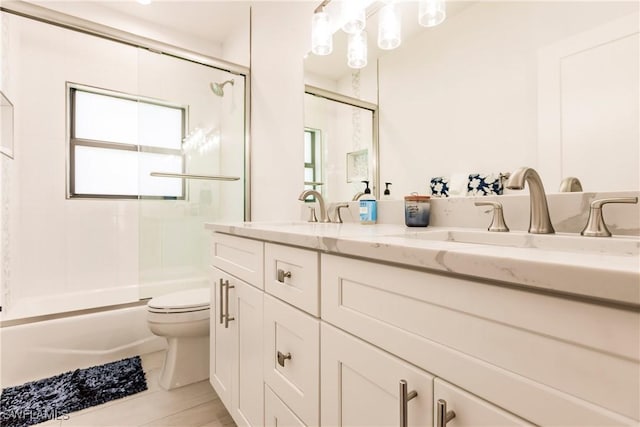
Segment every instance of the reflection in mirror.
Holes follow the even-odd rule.
[[[580,180],[585,191],[639,190],[640,186],[639,63],[639,3],[630,1],[462,2],[447,3],[447,19],[437,27],[421,28],[415,22],[416,2],[401,2],[403,39],[400,47],[391,51],[378,51],[378,104],[382,112],[380,119],[380,174],[392,183],[396,194],[427,191],[431,177],[461,178],[474,173],[503,173],[525,165],[538,169],[548,192],[558,191],[563,179],[573,175]],[[311,57],[304,62],[307,75],[314,61],[313,75],[322,75],[322,61],[329,70],[337,66],[327,57]],[[339,31],[334,39],[335,61],[341,62]],[[369,66],[359,72],[366,73],[375,63],[374,51],[370,51]],[[368,17],[367,28],[376,24],[376,15]]]
[[[333,202],[350,201],[357,192],[364,190],[363,181],[370,181],[375,195],[378,196],[377,147],[377,105],[340,95],[311,86],[306,86],[305,103],[305,188],[318,190],[324,199]]]

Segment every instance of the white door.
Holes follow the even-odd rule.
[[[223,403],[228,409],[232,408],[232,387],[234,367],[237,354],[236,349],[236,321],[225,321],[228,308],[233,306],[232,302],[235,298],[236,289],[231,287],[236,279],[212,266],[212,288],[210,328],[211,333],[210,350],[210,382]],[[229,305],[226,304],[227,291],[228,295]]]
[[[235,381],[233,385],[233,417],[239,426],[264,426],[263,412],[264,404],[263,366],[263,292],[235,278],[233,282],[236,297],[233,303],[232,315],[235,319],[237,334],[237,369],[235,375]]]
[[[415,397],[406,401],[407,426],[428,426],[432,424],[433,412],[433,377],[425,372],[363,341],[322,322],[321,329],[321,418],[323,426],[400,426],[401,408],[401,395],[400,384],[401,380],[406,381],[408,395],[414,391],[418,393]]]
[[[447,425],[451,427],[480,427],[485,426],[489,427],[512,426],[531,426],[533,425],[520,418],[507,412],[500,408],[442,380],[437,377],[434,382],[434,426],[438,426],[437,418],[439,410],[442,414],[449,412],[454,416]]]

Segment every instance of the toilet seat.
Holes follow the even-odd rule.
[[[200,311],[209,310],[210,304],[210,291],[207,287],[176,292],[152,298],[147,304],[149,313],[163,313],[167,314],[180,313],[188,313]]]

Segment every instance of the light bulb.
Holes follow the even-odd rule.
[[[366,25],[366,21],[365,8],[362,0],[342,0],[342,19],[345,21],[341,29],[348,34],[354,34],[364,30]]]
[[[314,13],[312,20],[312,52],[317,55],[327,55],[331,54],[333,48],[332,39],[331,24],[329,14],[323,11]]]
[[[365,31],[361,31],[361,32],[350,34],[348,38],[348,46],[347,51],[348,67],[356,69],[364,68],[367,64],[367,36]]]
[[[445,0],[421,0],[419,6],[419,15],[418,19],[421,26],[428,27],[436,26],[444,21],[446,17],[446,9]]]
[[[381,9],[379,14],[378,37],[378,47],[385,50],[394,49],[400,45],[401,41],[401,15],[394,2],[392,2],[387,4]]]

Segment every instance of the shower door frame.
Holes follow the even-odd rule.
[[[251,217],[250,141],[251,109],[251,81],[250,68],[172,45],[80,18],[21,1],[4,1],[0,7],[0,11],[83,33],[154,52],[218,69],[236,75],[244,77],[244,184],[244,221],[250,221]],[[249,31],[251,31],[251,10],[249,6]]]

